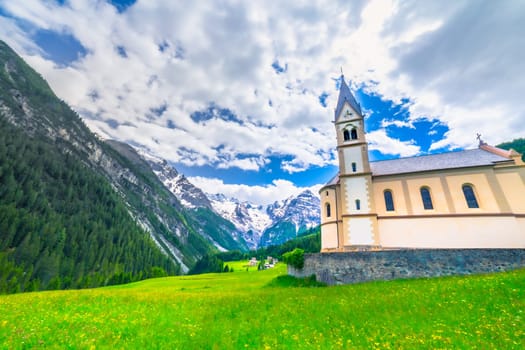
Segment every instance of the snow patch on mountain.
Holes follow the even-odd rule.
[[[213,210],[226,219],[233,223],[237,229],[243,233],[244,239],[250,247],[251,249],[257,248],[262,233],[267,226],[271,225],[272,220],[263,206],[256,206],[248,202],[242,202],[233,198],[228,198],[222,194],[207,194],[208,198],[210,199]]]
[[[290,197],[282,201],[277,201],[267,206],[257,206],[247,202],[241,202],[233,198],[228,198],[221,194],[207,194],[215,211],[233,223],[241,231],[246,233],[244,238],[251,247],[267,246],[268,245],[281,243],[294,237],[298,234],[320,224],[320,199],[310,191],[306,190],[298,195]],[[287,231],[281,233],[281,227],[293,225],[295,228],[294,232]]]
[[[192,209],[204,207],[212,209],[211,204],[209,200],[202,190],[193,185],[183,174],[181,174],[165,160],[142,151],[140,151],[140,155],[147,160],[155,174],[161,181],[177,198],[183,206]]]
[[[290,239],[294,238],[301,233],[320,224],[320,199],[309,190],[306,190],[296,196],[290,197],[283,201],[273,203],[267,207],[267,212],[273,223],[262,232],[259,244],[261,246],[265,246],[282,243]]]
[[[184,175],[180,173],[166,161],[141,150],[141,156],[148,161],[153,171],[169,190],[178,198],[182,205],[190,209],[205,208],[210,209],[233,224],[238,232],[230,232],[233,238],[239,241],[239,234],[251,250],[263,246],[281,243],[296,236],[300,233],[320,224],[320,202],[319,197],[313,194],[310,190],[306,190],[299,194],[266,206],[258,205],[232,198],[227,197],[222,194],[206,194],[200,189],[188,181]],[[225,249],[214,242],[219,251]],[[292,225],[296,229],[291,229]]]

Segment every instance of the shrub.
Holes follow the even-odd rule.
[[[282,275],[275,278],[269,282],[266,286],[269,287],[278,287],[282,288],[291,287],[325,287],[327,284],[320,282],[316,280],[316,276],[314,275],[302,278],[298,278],[293,276],[287,275]]]
[[[298,269],[302,269],[304,265],[304,250],[299,248],[295,248],[293,251],[289,252],[283,254],[283,258],[284,262],[293,267]]]

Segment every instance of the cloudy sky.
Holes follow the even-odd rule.
[[[262,1],[74,0],[68,1],[0,0],[0,37],[48,80],[55,93],[75,109],[91,129],[102,137],[122,140],[168,160],[196,184],[209,192],[221,192],[258,203],[268,203],[326,182],[336,172],[335,135],[332,122],[341,68],[366,113],[367,136],[372,160],[401,157],[476,147],[476,133],[481,133],[486,142],[493,144],[525,136],[525,0],[414,1],[373,0],[369,1]]]

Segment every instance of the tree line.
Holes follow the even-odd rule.
[[[130,216],[123,202],[105,178],[87,167],[77,156],[63,153],[59,146],[41,138],[29,136],[0,117],[0,220],[0,293],[49,289],[93,287],[136,280],[161,275],[179,273],[179,267],[160,252],[149,236]]]
[[[517,138],[519,139],[514,139],[513,141],[501,143],[502,144],[497,145],[497,147],[508,150],[513,149],[519,153],[522,154],[522,160],[524,160],[525,162],[525,138]]]
[[[320,232],[320,225],[304,232],[301,236],[278,245],[274,245],[253,250],[248,252],[244,252],[237,250],[207,254],[197,262],[195,266],[189,271],[189,274],[195,274],[217,272],[223,272],[226,266],[224,262],[231,261],[235,261],[246,260],[254,257],[261,262],[269,256],[282,260],[284,254],[298,248],[307,253],[315,253],[320,252],[321,245]]]

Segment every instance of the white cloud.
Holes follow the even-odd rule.
[[[525,101],[521,95],[525,88],[523,59],[525,52],[525,3],[517,1],[474,3],[470,2],[374,1],[367,2],[329,1],[298,2],[223,1],[220,8],[213,2],[140,0],[121,14],[107,2],[96,0],[72,0],[62,7],[56,2],[0,0],[3,10],[35,27],[22,30],[13,19],[0,16],[0,35],[48,80],[58,95],[79,111],[90,127],[103,136],[134,142],[171,161],[192,165],[210,165],[220,168],[261,169],[270,155],[283,155],[290,159],[281,164],[290,174],[315,166],[333,164],[334,132],[330,122],[337,95],[332,81],[341,66],[352,81],[384,99],[400,103],[403,98],[410,98],[408,122],[384,121],[381,128],[391,125],[413,127],[412,121],[423,118],[435,119],[450,126],[445,138],[436,142],[431,149],[470,146],[477,131],[489,142],[496,143],[524,135]],[[65,67],[52,63],[32,41],[32,34],[38,28],[71,34],[87,49],[87,55]],[[371,147],[387,154],[414,155],[420,151],[418,145],[397,140],[381,129],[369,131]],[[193,111],[206,109],[210,102],[231,110],[243,123],[218,119],[197,123],[190,118]],[[288,70],[278,75],[270,65],[277,59]],[[167,110],[160,116],[153,115],[151,111],[164,104]],[[319,104],[318,96],[328,92],[326,109]],[[127,58],[119,56],[117,46],[126,50]],[[118,127],[109,127],[108,119],[118,123]]]
[[[66,6],[29,0],[21,3],[2,3],[8,11],[40,28],[70,33],[76,37],[87,50],[88,54],[68,67],[61,67],[31,51],[21,52],[28,61],[47,78],[57,93],[82,114],[88,125],[101,135],[122,140],[131,140],[172,161],[198,165],[209,164],[222,168],[258,169],[265,164],[264,158],[270,155],[285,155],[293,157],[286,169],[292,172],[327,163],[333,150],[330,112],[319,104],[318,97],[324,90],[333,93],[333,84],[328,77],[333,67],[311,74],[311,70],[319,66],[319,62],[331,57],[324,54],[330,42],[338,37],[333,31],[347,31],[348,27],[320,19],[335,15],[344,22],[357,23],[358,10],[351,19],[352,8],[338,4],[320,8],[318,4],[307,6],[283,3],[279,8],[280,16],[262,3],[226,3],[219,12],[212,4],[188,2],[164,3],[139,1],[122,14],[104,2],[75,1]],[[210,102],[230,109],[243,121],[242,125],[222,120],[210,120],[204,123],[195,123],[189,118],[192,112],[205,109]],[[289,68],[285,74],[276,74],[271,66],[276,58]],[[149,111],[163,104],[168,106],[162,117],[148,118]],[[109,120],[121,125],[109,128],[102,122]],[[255,154],[252,158],[236,159],[237,154]],[[125,49],[127,58],[119,56],[117,46]],[[165,128],[169,119],[177,129]],[[159,45],[166,46],[164,52],[158,50]]]
[[[219,193],[223,194],[228,197],[230,197],[260,205],[266,205],[278,201],[283,200],[291,196],[297,195],[306,190],[310,190],[317,195],[321,185],[317,185],[310,187],[298,187],[293,183],[287,180],[279,179],[275,180],[271,183],[263,186],[257,185],[252,186],[243,184],[226,184],[223,180],[215,178],[199,177],[188,177],[188,179],[191,183],[200,188],[205,192],[214,194]]]
[[[438,150],[445,147],[458,148],[472,148],[477,146],[478,140],[476,139],[477,133],[481,133],[483,141],[493,144],[501,142],[501,135],[505,135],[507,141],[515,138],[524,137],[523,129],[518,127],[514,130],[508,130],[508,125],[504,122],[494,119],[494,116],[507,114],[511,116],[513,112],[509,110],[502,110],[502,106],[495,106],[487,106],[473,111],[465,108],[454,107],[449,109],[448,113],[451,117],[447,120],[450,130],[446,133],[444,138],[434,143],[430,146],[430,150]],[[462,130],[471,130],[471,133],[463,133]]]
[[[420,151],[420,147],[416,145],[414,141],[402,141],[389,137],[384,129],[379,129],[368,133],[367,138],[369,142],[369,150],[377,150],[384,154],[389,155],[394,155],[404,157],[412,156],[417,155]]]
[[[395,126],[399,128],[406,128],[415,129],[415,127],[412,120],[408,121],[398,120],[382,120],[381,125],[382,128],[385,128],[389,126]]]

